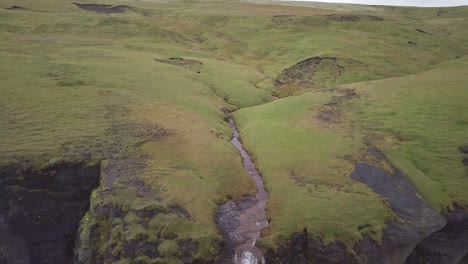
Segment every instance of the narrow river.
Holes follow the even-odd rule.
[[[260,237],[261,231],[268,226],[266,210],[266,206],[269,196],[268,192],[264,187],[263,179],[257,170],[250,156],[243,147],[239,139],[240,135],[233,119],[229,118],[230,127],[233,132],[232,144],[236,147],[242,157],[244,169],[246,170],[255,182],[257,189],[257,193],[255,198],[252,197],[236,202],[231,201],[221,206],[218,213],[218,225],[223,234],[224,240],[222,263],[249,264],[265,263],[262,251],[256,247],[255,243]]]

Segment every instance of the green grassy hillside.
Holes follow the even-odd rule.
[[[273,102],[269,104],[240,110],[235,116],[240,128],[242,139],[256,158],[260,170],[271,193],[269,211],[273,221],[264,239],[275,241],[285,239],[277,234],[290,234],[298,231],[303,226],[326,241],[333,241],[337,238],[352,245],[368,232],[381,233],[384,223],[391,215],[385,202],[365,187],[350,178],[354,162],[369,160],[376,163],[365,154],[369,142],[378,146],[389,159],[408,176],[424,199],[440,211],[446,211],[454,205],[468,206],[468,197],[464,190],[468,185],[467,170],[462,163],[462,155],[457,148],[468,141],[466,132],[468,128],[466,74],[468,58],[464,57],[440,65],[424,73],[397,78],[346,85],[347,89],[355,89],[359,96],[340,106],[341,118],[337,123],[329,123],[320,119],[320,112],[337,92],[311,92]],[[371,224],[371,230],[358,231],[358,227],[367,224]]]
[[[135,159],[139,161],[138,169],[128,168],[131,181],[137,181],[158,192],[158,199],[143,198],[123,182],[104,187],[92,197],[92,204],[112,205],[128,212],[154,206],[169,208],[174,205],[184,208],[191,216],[189,221],[170,213],[154,217],[148,230],[130,229],[127,240],[140,232],[165,233],[170,240],[194,240],[200,243],[199,258],[212,259],[217,255],[220,237],[214,219],[218,205],[230,199],[236,200],[255,193],[255,186],[242,166],[240,157],[230,143],[231,131],[224,119],[223,109],[242,109],[234,114],[245,146],[255,159],[272,198],[267,206],[272,225],[264,233],[263,245],[273,247],[305,227],[326,242],[343,241],[349,248],[366,234],[378,241],[387,221],[393,217],[385,201],[364,185],[349,178],[354,161],[365,158],[366,143],[370,140],[398,167],[405,172],[425,199],[442,212],[455,203],[468,207],[468,198],[463,190],[468,187],[467,168],[463,167],[457,147],[468,142],[467,76],[468,7],[436,9],[369,7],[346,5],[314,5],[309,7],[275,4],[260,4],[230,1],[84,1],[80,2],[131,6],[135,9],[121,13],[105,14],[86,11],[67,1],[43,0],[5,0],[0,3],[0,165],[32,163],[37,168],[64,161],[89,163],[119,159]],[[319,90],[336,87],[356,89],[357,96],[342,104],[336,122],[328,123],[319,118],[323,105],[339,95],[339,91]],[[288,67],[295,76],[311,75],[313,82],[278,84],[278,78]],[[293,65],[312,57],[331,58],[311,73]],[[175,261],[172,241],[160,246],[165,255],[161,261]],[[24,9],[9,10],[13,5]],[[372,227],[358,230],[364,224]]]

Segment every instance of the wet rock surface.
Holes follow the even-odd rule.
[[[445,217],[447,221],[447,225],[442,229],[434,233],[422,241],[414,250],[405,263],[410,264],[419,264],[423,263],[430,264],[455,264],[462,263],[462,259],[468,255],[468,210],[466,209],[455,207],[455,209],[447,213]]]
[[[83,164],[61,163],[38,170],[33,168],[16,165],[0,168],[0,263],[16,264],[39,263],[70,263],[73,255],[73,248],[75,237],[80,221],[89,207],[91,191],[99,185],[100,164],[90,165]]]
[[[221,231],[223,236],[223,242],[221,246],[221,263],[232,263],[234,254],[236,254],[235,249],[236,246],[243,243],[247,238],[236,232],[240,226],[240,216],[242,211],[250,208],[254,206],[256,202],[255,199],[250,197],[237,202],[233,202],[231,201],[219,207],[216,218],[218,227]]]

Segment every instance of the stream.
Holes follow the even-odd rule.
[[[222,249],[222,263],[251,264],[265,263],[262,251],[255,246],[256,242],[260,237],[262,230],[268,226],[268,221],[266,211],[266,206],[269,196],[267,191],[264,186],[263,179],[257,170],[250,156],[244,148],[239,138],[240,134],[235,124],[234,120],[230,117],[229,122],[230,127],[233,132],[233,137],[231,141],[242,157],[244,168],[255,182],[257,189],[257,193],[255,197],[246,198],[236,202],[231,201],[219,207],[218,216],[218,225],[223,234],[224,242]]]

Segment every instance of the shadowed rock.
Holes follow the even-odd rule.
[[[0,168],[0,253],[1,263],[13,264],[70,263],[73,255],[73,245],[80,221],[89,207],[91,191],[99,185],[100,168],[99,164],[88,166],[81,164],[64,163],[37,170],[15,166]]]
[[[459,151],[464,154],[468,154],[468,145],[463,145],[459,147]]]
[[[464,157],[462,160],[462,162],[464,166],[468,166],[468,157]]]

